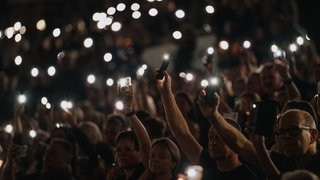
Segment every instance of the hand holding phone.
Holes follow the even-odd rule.
[[[161,66],[160,67],[157,71],[155,77],[155,78],[159,80],[163,79],[164,75],[163,71],[164,73],[165,69],[166,71],[169,65],[169,59],[164,59],[162,62]]]
[[[223,79],[219,77],[213,77],[213,78],[209,80],[208,84],[204,89],[206,93],[206,95],[204,96],[206,104],[212,107],[215,103],[214,96],[213,94],[216,92],[219,92],[222,86],[223,80]]]

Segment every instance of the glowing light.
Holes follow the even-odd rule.
[[[0,31],[0,39],[4,38],[3,37],[3,33],[1,29]]]
[[[229,47],[229,43],[227,41],[223,40],[221,42],[220,40],[219,47],[223,50],[227,50]]]
[[[303,45],[304,43],[304,39],[300,36],[298,37],[297,37],[296,41],[298,45]]]
[[[46,105],[48,103],[48,99],[46,97],[42,97],[41,99],[41,103],[44,105]]]
[[[209,83],[208,81],[204,79],[204,81],[203,79],[200,83],[201,87],[206,87],[210,84]]]
[[[209,14],[213,14],[215,10],[213,6],[211,5],[207,5],[205,8],[206,12]]]
[[[84,47],[89,48],[93,45],[93,39],[91,38],[86,38],[83,42]]]
[[[181,39],[182,37],[182,33],[180,31],[176,31],[172,33],[173,38],[176,39]]]
[[[126,6],[124,3],[119,3],[116,7],[117,11],[119,11],[120,12],[125,10]]]
[[[43,19],[39,20],[36,24],[36,28],[40,31],[42,31],[46,29],[46,21]]]
[[[207,49],[207,53],[210,54],[210,55],[214,53],[214,48],[212,47],[208,47]]]
[[[90,74],[89,76],[88,74],[87,81],[89,84],[93,84],[96,80],[95,76],[92,74]]]
[[[117,101],[115,104],[116,109],[121,110],[125,109],[124,108],[124,105],[122,101]]]
[[[122,26],[121,23],[117,22],[113,22],[115,23],[112,23],[111,27],[112,31],[116,32],[120,30]]]
[[[192,73],[187,73],[186,75],[186,79],[187,81],[191,81],[195,78],[194,77]]]
[[[156,16],[158,14],[158,10],[154,8],[151,8],[148,13],[149,13],[150,16]]]
[[[12,133],[13,129],[13,126],[11,124],[7,124],[9,125],[6,125],[4,129],[6,131],[4,132],[11,133]]]
[[[305,37],[309,42],[310,40],[310,39],[308,35],[306,33]]]
[[[58,60],[62,60],[65,56],[65,52],[63,51],[62,51],[57,54],[57,58]]]
[[[134,11],[138,11],[140,9],[140,5],[137,3],[133,3],[131,6],[131,10]]]
[[[116,8],[114,7],[109,7],[107,10],[107,14],[110,15],[114,15],[116,12]]]
[[[4,34],[8,37],[6,38],[11,39],[13,37],[14,33],[14,28],[13,27],[9,27],[5,29]]]
[[[112,54],[110,53],[105,53],[104,56],[104,61],[106,62],[110,62],[112,59]]]
[[[54,76],[56,72],[56,68],[54,66],[50,66],[47,71],[48,75],[50,76]]]
[[[19,55],[15,57],[14,62],[17,66],[21,65],[22,61],[22,57]]]
[[[206,32],[211,32],[212,30],[211,26],[209,24],[205,24],[204,23],[203,28],[205,31]]]
[[[139,11],[135,11],[132,13],[132,17],[135,19],[139,19],[141,17],[141,13]]]
[[[18,94],[17,101],[21,104],[27,103],[26,102],[27,100],[26,95],[22,94],[20,94],[19,96]]]
[[[13,27],[14,27],[15,32],[16,31],[19,31],[22,25],[21,26],[21,22],[16,22]]]
[[[50,109],[51,108],[51,104],[49,103],[48,103],[45,105],[47,109]]]
[[[112,78],[108,78],[106,81],[106,85],[108,86],[112,86],[114,84],[114,80]]]
[[[26,32],[26,27],[24,26],[22,26],[19,31],[20,34],[25,34]]]
[[[61,32],[60,28],[55,28],[52,33],[54,37],[56,37],[60,36]]]
[[[278,46],[274,44],[272,45],[271,46],[271,50],[273,53],[277,52],[279,48],[278,47]]]
[[[289,46],[289,50],[292,52],[296,52],[297,50],[297,45],[293,43],[294,44],[290,44]]]
[[[33,77],[37,77],[39,73],[39,70],[35,67],[31,69],[31,74]]]
[[[246,39],[243,43],[243,47],[246,49],[250,48],[251,46],[251,42],[247,40]]]
[[[180,19],[185,17],[185,12],[182,10],[180,9],[175,12],[175,16],[178,18],[180,18]]]
[[[73,107],[73,103],[71,101],[63,100],[62,100],[60,104],[60,107],[65,110],[72,109]]]
[[[37,135],[36,131],[35,130],[31,130],[29,131],[29,135],[31,138],[35,138]]]
[[[22,38],[21,34],[16,34],[15,37],[15,42],[20,42]]]

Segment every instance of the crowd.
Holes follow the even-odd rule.
[[[320,175],[319,143],[320,99],[320,63],[316,48],[296,19],[296,10],[292,4],[285,1],[215,1],[216,12],[212,19],[202,19],[214,27],[212,32],[217,40],[211,43],[215,50],[213,54],[205,52],[201,56],[201,66],[193,67],[196,34],[190,27],[180,25],[186,37],[176,41],[177,51],[170,60],[169,68],[162,73],[158,67],[148,67],[143,74],[136,75],[136,70],[145,63],[140,58],[142,48],[121,45],[115,48],[119,56],[115,65],[104,65],[86,62],[82,58],[78,61],[71,61],[71,57],[58,58],[59,74],[55,79],[49,79],[43,75],[37,79],[25,77],[23,73],[2,64],[0,75],[0,179],[75,179],[79,180],[94,179],[100,180],[141,179],[182,179],[275,179],[289,180],[296,179],[319,179]],[[86,65],[98,72],[106,71],[119,79],[125,77],[131,77],[131,84],[124,92],[116,85],[106,86],[101,80],[92,84],[83,82]],[[22,90],[28,95],[26,99],[15,99]],[[170,26],[178,25],[171,22]],[[120,39],[126,39],[127,34]]]

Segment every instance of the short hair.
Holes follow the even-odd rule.
[[[123,139],[125,139],[131,141],[134,145],[135,149],[137,150],[141,149],[139,148],[139,144],[138,139],[134,131],[130,130],[125,130],[127,131],[123,131],[118,134],[116,138],[116,143],[117,145],[119,141]]]
[[[99,127],[96,123],[89,121],[83,121],[78,125],[80,130],[84,133],[90,142],[90,143],[95,144],[102,140],[102,135],[101,131]]]
[[[286,172],[281,176],[281,180],[302,180],[300,179],[307,180],[319,180],[319,177],[314,173],[308,170],[302,169],[299,169],[295,170]]]
[[[69,162],[72,163],[74,159],[73,159],[75,155],[75,148],[73,144],[67,140],[62,138],[53,138],[52,140],[51,138],[50,144],[59,144],[62,148],[64,150],[65,154],[68,159]]]
[[[303,119],[302,124],[309,127],[314,128],[312,127],[316,128],[317,127],[315,121],[313,117],[309,112],[299,109],[290,109],[286,111],[285,110],[285,114],[284,112],[280,117],[280,120],[288,114],[292,113],[296,113],[294,114],[299,115],[303,117]]]

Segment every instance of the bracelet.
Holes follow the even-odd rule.
[[[289,79],[288,79],[282,82],[286,85],[291,85],[293,83],[293,79],[291,78]]]
[[[126,113],[126,116],[129,117],[136,114],[136,112],[133,107],[132,110],[130,112]]]

